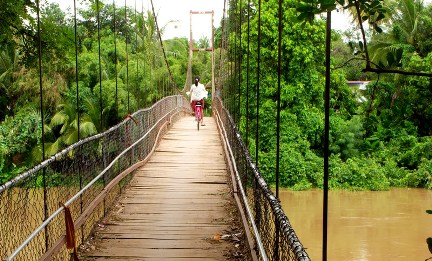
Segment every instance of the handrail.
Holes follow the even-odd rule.
[[[264,251],[268,257],[277,260],[311,261],[303,246],[299,240],[287,217],[282,208],[280,203],[271,190],[260,173],[258,169],[252,161],[248,150],[235,124],[228,111],[223,105],[221,99],[217,97],[213,106],[215,112],[222,125],[228,125],[228,128],[224,126],[223,130],[228,144],[230,157],[235,168],[237,185],[242,194],[243,206],[248,214],[249,222],[254,234],[259,236],[255,239],[259,252]],[[250,199],[245,192],[244,187],[249,185],[245,180],[251,180],[254,192]],[[246,163],[249,170],[239,169],[236,165],[238,164],[237,159]],[[273,233],[269,229],[268,222],[273,222],[270,227],[278,228],[279,233]],[[249,205],[250,203],[254,206],[255,213]],[[230,131],[231,136],[226,132]],[[263,206],[265,210],[262,210]]]
[[[254,218],[251,210],[249,206],[249,204],[247,204],[247,199],[241,180],[237,167],[236,161],[230,145],[228,143],[228,139],[225,128],[222,123],[220,127],[221,128],[223,132],[222,136],[224,137],[224,142],[227,143],[227,147],[231,161],[234,163],[233,166],[235,174],[235,176],[237,180],[237,185],[239,188],[243,201],[245,204],[246,211],[248,215],[248,220],[251,225],[252,226],[257,245],[258,245],[258,251],[261,255],[263,261],[267,261],[268,259],[266,254],[265,249],[261,240],[258,229],[254,221]],[[219,126],[219,122],[222,122],[218,111],[216,109],[215,111],[217,118],[218,124]]]
[[[165,117],[177,109],[174,109],[167,113],[160,119],[158,121],[149,131],[127,148],[120,153],[107,167],[83,188],[63,205],[66,207],[72,203],[94,184],[98,180],[118,161],[121,157],[134,147],[145,138],[146,138],[149,133],[157,126],[157,123],[160,123]],[[38,227],[19,247],[8,257],[4,260],[8,261],[13,259],[29,242],[49,224],[51,220],[52,220],[57,216],[65,209],[61,206]]]
[[[132,119],[128,117],[120,123],[112,127],[105,131],[86,138],[75,143],[71,145],[59,152],[44,161],[36,166],[30,169],[11,180],[7,182],[0,186],[0,193],[11,187],[15,184],[24,179],[28,177],[47,166],[53,162],[57,159],[67,155],[67,153],[80,146],[91,141],[98,139],[110,133],[119,128]],[[151,107],[144,109],[139,110],[132,114],[132,117],[145,111],[149,111],[155,107],[157,103],[154,103]],[[170,97],[166,97],[159,101],[160,102]]]
[[[0,229],[6,231],[6,237],[0,241],[1,255],[0,260],[8,260],[26,258],[26,260],[39,260],[64,259],[68,253],[67,249],[61,248],[65,244],[63,217],[59,214],[68,206],[73,212],[75,231],[80,230],[81,237],[77,238],[78,242],[82,242],[90,235],[94,222],[103,218],[105,212],[122,192],[127,183],[133,176],[133,171],[149,158],[160,138],[161,133],[183,113],[187,113],[191,110],[189,104],[183,95],[176,95],[163,98],[149,108],[135,112],[132,117],[125,120],[103,133],[92,136],[72,145],[58,153],[48,160],[22,174],[4,186],[0,194],[0,200],[5,200],[0,209]],[[48,178],[66,178],[61,185],[57,185],[56,180],[50,181],[49,185],[36,183],[44,171]],[[27,212],[26,216],[22,215],[12,220],[7,211],[15,213]],[[128,124],[133,118],[137,124]],[[13,209],[2,208],[10,204]],[[34,221],[22,223],[24,219]],[[29,199],[36,203],[29,205]],[[56,205],[63,202],[65,207]]]

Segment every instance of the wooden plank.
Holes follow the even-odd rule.
[[[98,228],[95,237],[95,248],[81,252],[80,260],[126,260],[130,261],[139,260],[153,261],[170,260],[178,261],[191,260],[227,260],[228,252],[236,250],[233,242],[217,240],[216,235],[233,233],[232,220],[231,214],[227,207],[232,199],[228,185],[227,169],[215,122],[210,118],[205,119],[207,125],[197,131],[190,117],[180,120],[166,133],[152,156],[146,164],[136,171],[132,180],[123,197],[118,201],[117,208],[110,214],[108,219]]]
[[[160,243],[158,240],[150,239],[137,239],[107,239],[100,243],[100,248],[108,248],[114,245],[118,245],[127,242],[127,248],[135,248],[154,249],[160,247]],[[201,241],[200,244],[191,245],[196,242],[193,240],[178,240],[166,239],[165,242],[171,249],[190,248],[200,249],[201,248],[210,248],[213,244],[218,243],[211,239]]]
[[[85,259],[81,259],[81,260],[86,261],[103,261],[107,260],[122,261],[143,261],[143,259],[139,257],[138,258],[130,257],[119,257],[111,256],[109,257],[86,257]],[[188,260],[197,261],[220,261],[221,259],[216,258],[204,257],[199,257],[195,258],[189,257],[179,257],[174,260],[183,261],[190,261]],[[147,261],[166,261],[166,257],[148,257],[144,260]],[[222,259],[222,260],[226,260],[227,259]]]
[[[127,225],[123,224],[119,225],[114,225],[110,224],[110,228],[104,232],[105,235],[112,234],[126,234],[130,235],[135,234],[139,235],[143,237],[148,237],[151,235],[163,235],[169,237],[175,235],[185,235],[184,239],[190,239],[189,236],[194,235],[199,236],[201,239],[204,235],[205,238],[212,238],[215,234],[224,232],[223,231],[229,227],[227,226],[194,226],[193,224],[188,226],[170,226],[158,227],[147,225],[148,226],[137,225],[135,223],[131,223]],[[135,229],[139,226],[140,230]],[[141,233],[144,231],[146,233]],[[166,232],[169,231],[169,233]]]
[[[136,258],[138,257],[145,258],[156,257],[161,258],[166,258],[166,260],[174,260],[179,257],[186,258],[203,258],[207,257],[218,258],[222,258],[219,260],[225,260],[219,251],[216,249],[208,247],[207,249],[199,248],[201,249],[193,248],[178,249],[164,248],[147,249],[140,247],[127,247],[127,244],[122,244],[122,246],[119,246],[120,242],[117,246],[112,246],[105,248],[100,248],[96,256],[101,257],[132,257]]]

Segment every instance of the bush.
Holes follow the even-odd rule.
[[[427,137],[416,143],[412,144],[410,148],[400,155],[399,162],[402,167],[406,167],[410,169],[414,169],[418,168],[421,163],[423,159],[431,159],[432,157],[432,137]]]
[[[357,156],[359,153],[359,148],[363,141],[364,129],[360,117],[356,116],[350,120],[346,121],[341,118],[335,117],[332,121],[332,126],[330,134],[330,152],[334,154],[340,154],[340,157],[344,160],[348,159],[348,158]]]
[[[406,175],[405,181],[408,186],[413,187],[432,189],[432,159],[423,159],[417,171],[410,172],[407,176]]]
[[[331,165],[330,170],[329,187],[333,189],[367,190],[387,190],[390,188],[390,184],[381,165],[371,159],[357,158],[350,158],[345,163],[333,156],[330,163]]]
[[[395,161],[390,159],[389,160],[384,162],[383,165],[383,170],[390,184],[390,186],[395,187],[403,187],[407,186],[406,182],[406,178],[410,173],[410,171],[404,168],[399,167]]]

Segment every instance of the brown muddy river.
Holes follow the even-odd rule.
[[[390,191],[368,192],[329,191],[329,195],[327,255],[327,260],[334,261],[379,261],[396,260],[405,261],[424,260],[432,256],[427,247],[426,239],[432,236],[432,216],[426,213],[426,209],[432,209],[432,191],[420,189],[393,189]],[[322,260],[322,225],[323,191],[291,191],[281,190],[280,195],[282,206],[298,236],[312,260]]]

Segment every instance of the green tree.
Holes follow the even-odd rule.
[[[60,110],[52,117],[49,125],[44,128],[47,132],[47,136],[51,136],[56,141],[46,143],[46,150],[47,156],[52,156],[67,146],[72,144],[78,141],[78,130],[80,138],[85,138],[95,134],[98,132],[95,123],[101,122],[95,118],[97,113],[85,113],[80,115],[79,130],[78,129],[78,112],[74,103],[68,102],[59,105]],[[85,107],[89,107],[95,110],[97,106],[93,106],[94,102],[90,98],[84,99]]]

